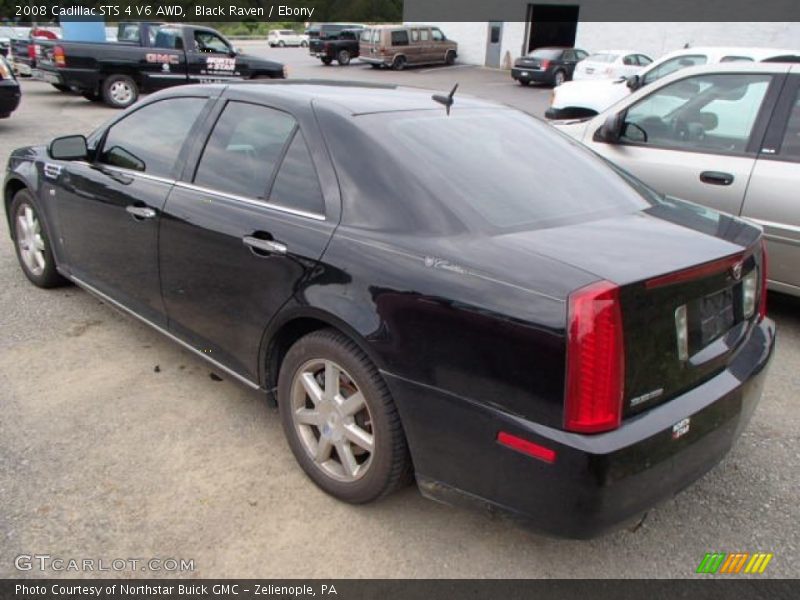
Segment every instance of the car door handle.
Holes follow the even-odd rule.
[[[155,217],[157,213],[155,209],[145,206],[129,205],[126,207],[126,211],[130,214],[135,218],[140,220],[143,219],[149,219]]]
[[[285,255],[287,252],[287,247],[285,244],[272,240],[264,239],[251,236],[246,236],[242,238],[243,243],[249,247],[257,254],[262,256],[265,254],[274,254]]]
[[[734,180],[734,176],[728,173],[715,171],[705,171],[700,174],[701,182],[713,185],[718,185],[727,186],[732,184]]]

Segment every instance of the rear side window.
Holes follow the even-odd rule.
[[[391,31],[391,41],[393,46],[407,46],[409,43],[409,38],[408,31],[404,30],[399,31]]]
[[[430,30],[426,29],[422,29],[421,31],[420,29],[420,37],[421,41],[425,42],[430,41]]]
[[[419,30],[415,29],[411,29],[411,42],[415,42],[419,41]]]
[[[562,49],[544,48],[539,48],[534,50],[528,54],[529,57],[536,58],[544,59],[555,60],[560,58],[562,54]]]
[[[204,150],[194,180],[196,184],[223,192],[246,197],[264,200],[269,183],[295,125],[294,119],[287,114],[270,108],[239,102],[229,102],[217,122]]]
[[[360,39],[361,42],[369,43],[371,39],[372,35],[372,30],[366,29],[361,32]]]
[[[298,129],[283,160],[269,197],[270,203],[295,210],[320,215],[324,214],[324,203],[318,177],[309,152],[307,145],[301,132]]]
[[[207,101],[205,98],[170,98],[150,104],[134,112],[112,126],[107,133],[98,161],[116,167],[139,171],[151,175],[169,178],[174,176],[173,170],[181,150],[192,127]]]
[[[617,58],[617,54],[601,53],[597,53],[589,56],[587,60],[591,62],[604,63],[611,63]]]
[[[724,56],[720,61],[721,63],[734,62],[754,62],[754,58],[743,56]]]
[[[789,118],[779,154],[782,157],[793,160],[800,160],[800,90],[798,90]]]

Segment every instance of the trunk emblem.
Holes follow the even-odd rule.
[[[675,440],[683,436],[689,432],[690,426],[690,418],[687,417],[678,422],[673,426],[672,431],[672,439]]]
[[[731,274],[734,280],[739,281],[742,276],[743,263],[744,262],[740,261],[736,263],[731,267]]]

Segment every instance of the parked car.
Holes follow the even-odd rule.
[[[305,34],[301,34],[291,30],[277,30],[273,29],[268,32],[267,42],[270,47],[279,47],[292,46],[307,47],[309,43],[309,36]]]
[[[21,97],[21,90],[19,85],[9,64],[4,57],[0,56],[0,119],[8,118],[14,110],[18,107]]]
[[[576,48],[548,47],[541,47],[530,52],[526,55],[516,59],[511,72],[511,77],[525,87],[532,82],[549,84],[557,87],[572,79],[573,74],[578,62],[586,58],[589,54],[584,50]]]
[[[350,64],[351,60],[359,56],[359,39],[363,29],[354,29],[352,30],[342,30],[336,38],[328,38],[324,40],[318,38],[311,40],[309,48],[309,53],[321,60],[323,64],[330,65],[335,59],[342,66]]]
[[[140,92],[150,92],[169,87],[200,82],[229,82],[233,80],[268,78],[284,78],[286,74],[284,64],[239,53],[227,39],[214,29],[189,24],[155,25],[147,23],[133,24],[129,22],[125,26],[139,25],[141,32],[136,41],[129,30],[119,37],[125,43],[64,42],[38,42],[42,49],[36,76],[52,84],[74,89],[90,100],[102,100],[111,107],[124,108],[136,102]]]
[[[8,58],[14,71],[18,76],[27,77],[31,76],[33,71],[36,67],[37,58],[40,52],[40,48],[37,43],[37,40],[54,40],[59,38],[54,32],[47,29],[39,28],[35,28],[30,30],[26,36],[21,38],[11,38],[9,47]]]
[[[736,63],[712,65],[686,69],[653,83],[588,121],[561,125],[561,129],[658,190],[754,221],[764,228],[770,256],[769,285],[773,289],[800,297],[800,206],[796,200],[800,184],[800,65]]]
[[[774,324],[765,315],[761,230],[743,220],[663,197],[532,116],[487,101],[393,86],[290,83],[283,85],[199,86],[162,91],[125,112],[87,137],[69,136],[12,152],[3,191],[11,234],[23,273],[40,288],[71,281],[141,319],[252,388],[276,394],[284,430],[299,464],[316,484],[335,497],[355,504],[375,500],[409,481],[413,470],[424,495],[510,512],[553,534],[588,537],[642,512],[691,483],[720,461],[745,427],[760,398],[774,343]]]
[[[588,56],[576,65],[573,75],[573,81],[592,79],[611,79],[628,78],[638,73],[645,67],[652,63],[652,59],[648,55],[631,50],[604,50]]]
[[[377,26],[362,32],[360,40],[360,60],[366,62],[377,68],[382,67],[390,67],[395,70],[402,70],[407,66],[435,64],[453,65],[458,55],[458,43],[448,39],[438,27],[420,26]]]
[[[779,49],[723,47],[707,48],[698,47],[681,50],[667,54],[639,73],[627,79],[592,81],[576,81],[560,87],[556,90],[551,98],[551,104],[545,114],[547,119],[569,119],[590,117],[601,112],[639,88],[650,84],[678,70],[692,66],[730,62],[795,61],[800,60],[800,52],[796,50]]]

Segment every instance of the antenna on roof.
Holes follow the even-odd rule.
[[[446,107],[446,112],[449,117],[450,113],[450,109],[454,102],[454,95],[459,85],[460,84],[456,83],[451,91],[447,96],[439,94],[433,94],[432,99],[436,102],[442,104]]]

